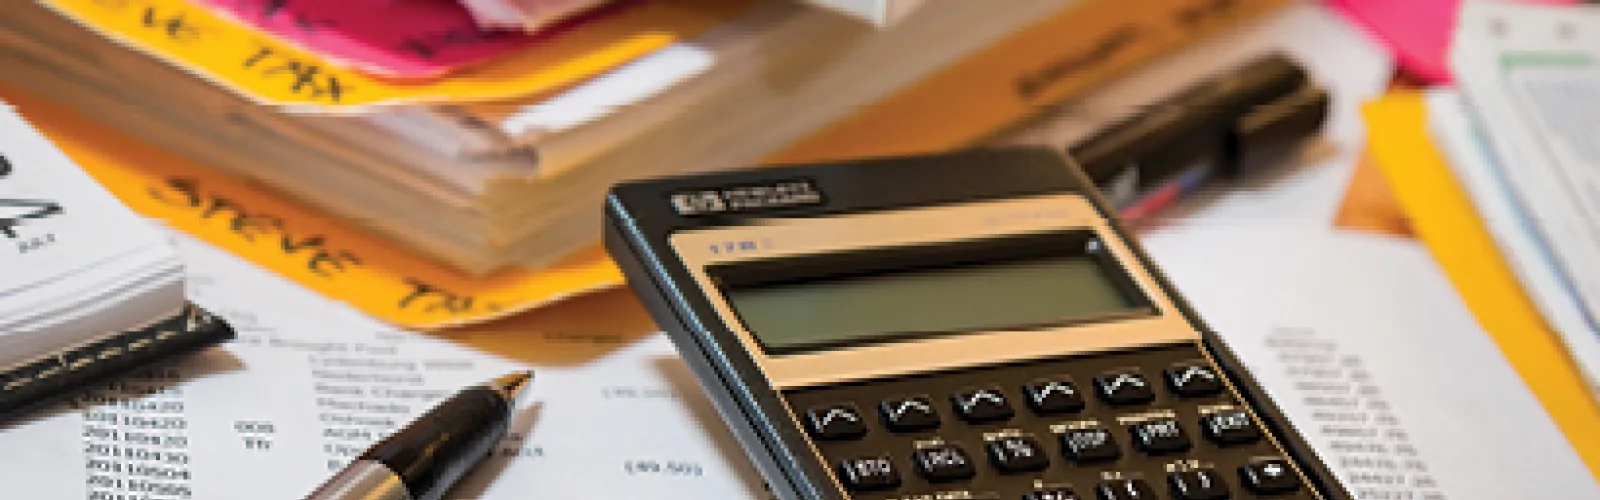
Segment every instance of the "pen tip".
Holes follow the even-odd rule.
[[[500,393],[509,401],[516,401],[519,395],[524,392],[529,387],[534,376],[533,372],[528,370],[521,370],[500,377],[495,379],[488,384],[491,388]]]

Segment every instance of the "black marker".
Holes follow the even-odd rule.
[[[507,433],[518,396],[531,385],[533,374],[522,370],[464,390],[441,403],[413,422],[372,447],[309,496],[305,500],[439,500],[461,477],[486,456]]]
[[[1136,219],[1216,178],[1230,178],[1262,168],[1286,164],[1288,157],[1320,130],[1329,110],[1329,96],[1298,64],[1283,54],[1268,55],[1172,95],[1142,112],[1068,148],[1070,154],[1125,217]]]

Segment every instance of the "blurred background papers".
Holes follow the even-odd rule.
[[[451,0],[457,1],[468,9],[473,19],[483,28],[500,28],[531,32],[539,31],[578,13],[609,3],[623,3],[629,0],[556,0]]]
[[[360,15],[367,3],[152,0],[139,4],[77,0],[43,0],[19,4],[0,17],[2,79],[32,108],[57,107],[184,159],[160,165],[91,145],[91,137],[77,132],[81,149],[104,154],[96,164],[136,179],[123,201],[216,235],[221,245],[401,326],[434,328],[499,317],[620,282],[596,247],[600,228],[596,203],[616,180],[748,165],[939,151],[978,144],[1002,129],[1129,71],[1149,59],[1281,10],[1288,0],[1149,0],[1138,10],[1114,0],[1033,0],[926,3],[884,29],[825,8],[786,0],[642,0],[603,3],[533,31],[478,28],[465,7],[441,0],[419,0],[391,13],[404,23],[382,25]],[[191,195],[201,209],[149,203],[147,192]],[[86,128],[44,126],[50,133]]]
[[[1452,159],[1452,164],[1466,182],[1491,229],[1495,229],[1500,249],[1519,271],[1519,277],[1594,382],[1600,379],[1600,335],[1595,318],[1600,317],[1600,149],[1594,140],[1600,126],[1600,36],[1600,8],[1470,3],[1464,7],[1451,58],[1461,99],[1440,96],[1429,103],[1434,140]],[[1488,217],[1508,209],[1519,215],[1514,232],[1504,216]],[[1494,173],[1491,181],[1479,172],[1485,166]],[[1509,208],[1495,209],[1509,199]]]
[[[881,27],[889,26],[900,21],[925,4],[928,0],[806,0],[812,3],[850,15]]]
[[[0,255],[0,267],[6,278],[0,285],[0,369],[8,383],[22,364],[57,354],[62,349],[75,347],[176,314],[186,301],[184,294],[184,267],[176,251],[153,225],[130,212],[27,123],[5,101],[0,101],[0,155],[10,167],[0,183],[0,243],[8,247]]]

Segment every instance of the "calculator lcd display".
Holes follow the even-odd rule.
[[[931,334],[1041,327],[1088,319],[1121,317],[1150,311],[1146,303],[1108,256],[1091,251],[1099,245],[1087,244],[1079,234],[1076,245],[1014,248],[986,244],[939,248],[909,248],[856,255],[811,257],[810,262],[774,261],[729,274],[736,279],[724,281],[725,295],[748,331],[773,355],[920,337]],[[750,275],[767,274],[777,279],[751,279]]]

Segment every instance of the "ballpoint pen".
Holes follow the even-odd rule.
[[[308,496],[306,500],[438,500],[468,471],[486,456],[507,432],[518,397],[532,384],[533,372],[520,371],[463,390],[435,407],[418,419],[370,448],[340,472]]]

